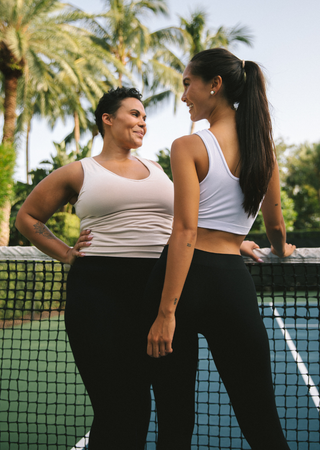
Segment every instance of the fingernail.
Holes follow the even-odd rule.
[[[258,261],[259,263],[263,263],[264,261],[263,260],[259,258]]]

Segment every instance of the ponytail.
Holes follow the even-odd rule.
[[[272,135],[272,126],[265,86],[265,82],[264,77],[260,68],[256,63],[246,60],[244,68],[245,74],[244,88],[240,98],[236,114],[236,124],[240,150],[240,162],[241,166],[240,175],[240,185],[244,195],[244,199],[243,206],[248,215],[254,215],[258,212],[260,204],[267,190],[274,166],[274,145]]]
[[[241,60],[227,50],[220,48],[216,48],[200,52],[191,59],[190,66],[192,74],[200,77],[207,83],[217,76],[221,76],[225,95],[231,106],[236,107],[236,123],[240,152],[240,172],[239,183],[244,195],[243,207],[248,216],[255,216],[266,193],[274,166],[274,144],[272,136],[272,127],[265,87],[265,81],[260,67],[254,62]]]

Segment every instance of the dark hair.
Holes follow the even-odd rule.
[[[102,114],[107,113],[114,116],[121,105],[122,101],[126,98],[135,98],[141,101],[142,95],[138,90],[134,88],[119,87],[115,89],[111,89],[100,98],[98,105],[95,111],[96,124],[103,138],[104,132],[102,120]]]
[[[272,136],[272,126],[265,86],[265,79],[259,66],[251,61],[242,61],[230,52],[221,48],[215,48],[200,52],[191,59],[190,68],[192,74],[200,77],[207,83],[217,76],[221,76],[223,84],[224,93],[231,106],[237,105],[236,116],[236,124],[240,150],[240,185],[244,195],[243,207],[248,216],[257,214],[260,204],[267,190],[274,166],[274,144]]]

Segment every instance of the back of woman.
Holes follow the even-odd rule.
[[[177,139],[172,145],[171,160],[174,185],[174,226],[169,242],[153,271],[146,295],[154,303],[154,321],[148,336],[148,354],[154,357],[154,387],[159,417],[159,449],[190,449],[194,420],[194,388],[197,364],[197,345],[198,333],[203,334],[207,340],[214,360],[227,390],[241,429],[253,450],[289,450],[282,432],[276,408],[271,375],[268,337],[259,312],[254,283],[240,255],[240,246],[250,229],[261,206],[273,252],[282,257],[290,255],[296,247],[286,244],[285,227],[281,210],[279,177],[271,131],[271,123],[262,72],[255,63],[242,61],[224,49],[213,49],[196,54],[185,70],[183,77],[184,91],[182,98],[189,108],[192,122],[207,118],[211,127],[194,135]]]

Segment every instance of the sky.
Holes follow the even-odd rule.
[[[165,27],[179,25],[179,15],[188,18],[196,8],[206,11],[208,15],[207,25],[214,30],[221,26],[232,27],[239,24],[249,28],[254,38],[252,48],[240,43],[229,49],[241,59],[254,61],[263,66],[267,81],[267,92],[271,107],[274,135],[275,139],[283,139],[288,145],[320,142],[320,0],[225,0],[221,1],[209,0],[167,0],[170,13],[169,17],[159,16],[155,18],[149,17],[146,23],[151,31]],[[139,156],[150,159],[156,159],[156,153],[161,149],[170,147],[173,140],[182,135],[189,134],[190,122],[187,106],[181,102],[175,115],[172,102],[168,102],[158,107],[156,111],[148,113],[147,121],[148,131],[143,145],[138,151]],[[33,119],[30,140],[30,169],[39,168],[39,162],[46,159],[55,152],[53,141],[60,142],[73,130],[73,121],[69,121],[64,125],[59,121],[52,131],[47,125],[45,119]],[[101,12],[104,4],[102,0],[75,0],[69,2],[90,13]],[[24,143],[22,139],[19,146],[15,180],[26,182]],[[100,153],[102,146],[102,138],[96,137],[91,155]],[[200,121],[196,125],[195,131],[208,127],[207,121]],[[89,139],[88,135],[83,138],[85,144]]]

